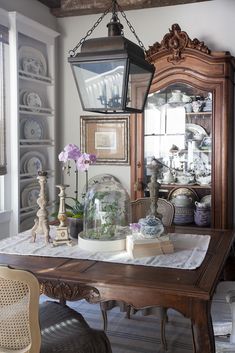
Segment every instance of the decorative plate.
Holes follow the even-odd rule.
[[[88,191],[93,186],[98,183],[102,183],[105,179],[112,180],[116,180],[114,181],[120,182],[119,179],[114,176],[110,174],[98,174],[100,175],[95,175],[95,176],[90,178],[88,182]],[[86,184],[83,189],[83,190],[82,194],[86,194]]]
[[[42,107],[42,102],[40,97],[38,93],[34,92],[26,92],[23,96],[24,105],[29,106],[31,111],[36,112],[40,111],[41,105]]]
[[[37,151],[31,151],[27,152],[22,156],[20,161],[21,173],[28,173],[32,174],[28,170],[29,167],[32,172],[32,168],[34,170],[33,175],[37,175],[38,170],[36,169],[39,165],[41,166],[41,170],[44,170],[45,168],[46,163],[46,159],[44,155],[41,152]],[[31,161],[28,165],[28,163],[31,159]]]
[[[20,68],[27,73],[37,75],[46,76],[47,74],[47,65],[46,60],[43,54],[38,49],[31,47],[26,46],[22,46],[19,50],[19,58]]]
[[[26,164],[24,166],[26,173],[33,174],[37,174],[38,171],[43,169],[42,166],[42,162],[40,158],[33,156],[35,157],[33,157],[26,161]]]
[[[23,132],[23,137],[26,139],[35,139],[35,140],[39,139],[43,139],[44,133],[42,124],[36,119],[32,118],[28,118],[24,123]]]
[[[168,196],[168,200],[170,200],[170,201],[174,198],[179,195],[185,195],[193,200],[194,202],[199,200],[197,193],[192,189],[191,188],[183,187],[178,187],[180,188],[175,188],[171,190]]]
[[[211,195],[207,195],[203,197],[202,197],[200,201],[200,203],[204,203],[211,204]]]
[[[25,105],[24,100],[25,102],[24,97],[24,96],[29,92],[25,89],[21,89],[19,93],[19,98],[20,104]]]
[[[28,207],[36,206],[38,197],[39,197],[40,187],[38,184],[34,183],[33,183],[31,184],[30,184],[23,189],[21,193],[21,198],[22,206],[23,208]]]
[[[199,139],[202,140],[205,136],[209,136],[208,135],[204,128],[199,125],[195,124],[193,124],[189,123],[185,125],[186,133],[188,132],[189,136],[190,134],[189,138],[199,140]]]
[[[199,148],[204,149],[210,149],[212,144],[212,140],[211,137],[207,136],[205,137],[204,137],[199,146]]]
[[[28,190],[27,198],[27,202],[29,207],[34,206],[37,204],[37,200],[39,196],[40,190],[40,188],[35,186],[35,188],[32,188]]]

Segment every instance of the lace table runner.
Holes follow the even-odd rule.
[[[54,247],[50,244],[46,245],[43,235],[37,235],[35,243],[32,243],[30,230],[11,237],[10,237],[0,241],[0,253],[23,255],[43,256],[94,260],[139,265],[162,267],[185,269],[194,269],[200,266],[205,257],[210,241],[210,236],[208,235],[185,234],[171,233],[170,238],[174,246],[174,253],[148,257],[132,259],[127,253],[126,251],[116,252],[90,252],[80,249],[75,239],[73,246],[62,245]],[[50,232],[51,237],[54,238],[55,234],[55,227],[52,225]]]

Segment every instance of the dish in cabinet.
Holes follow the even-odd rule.
[[[37,151],[28,151],[30,152],[26,152],[22,157],[20,163],[21,169],[21,173],[28,173],[33,175],[37,175],[39,169],[40,170],[44,170],[46,162],[46,158],[45,157],[41,152]]]
[[[208,137],[204,137],[202,141],[201,142],[201,143],[199,147],[201,149],[209,149],[211,148],[212,140],[211,142],[211,137],[207,136]]]
[[[40,96],[37,92],[33,92],[25,89],[21,89],[19,95],[19,100],[21,105],[26,106],[24,107],[20,107],[28,110],[29,109],[34,112],[39,112],[42,106],[42,101]]]
[[[30,174],[36,174],[38,171],[43,169],[42,167],[42,163],[41,159],[35,156],[32,157],[28,160],[27,161],[25,165],[26,172]]]
[[[38,197],[39,197],[40,189],[39,185],[35,183],[31,183],[33,184],[30,184],[23,189],[21,193],[21,197],[22,207],[24,208],[28,207],[32,207],[36,205]]]
[[[32,47],[26,46],[21,46],[19,50],[19,59],[20,67],[24,72],[35,75],[46,76],[47,72],[47,65],[46,60],[43,54],[37,49]]]
[[[201,198],[200,203],[205,203],[211,205],[211,194],[209,195],[207,195]]]
[[[170,201],[180,195],[184,195],[191,199],[193,202],[198,201],[198,196],[196,192],[192,189],[185,187],[181,187],[171,190],[171,192],[169,194],[168,198]]]
[[[41,123],[38,119],[33,118],[29,118],[21,123],[23,123],[23,138],[27,139],[31,139],[35,140],[39,139],[43,139],[44,135],[44,131],[43,127]]]
[[[24,89],[21,89],[19,93],[19,98],[20,104],[24,105],[25,104],[24,101],[24,96],[27,92],[28,94],[28,90]]]
[[[202,126],[196,124],[188,123],[185,126],[187,139],[191,139],[195,140],[200,141],[205,137],[208,136],[207,132],[205,130]]]
[[[23,97],[24,105],[29,106],[31,111],[36,112],[40,111],[41,105],[42,107],[42,102],[40,97],[38,93],[34,92],[26,92]]]

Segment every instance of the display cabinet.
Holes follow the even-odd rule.
[[[233,224],[233,186],[234,182],[233,147],[234,112],[233,108],[234,66],[234,59],[229,52],[213,52],[202,42],[197,39],[191,40],[186,32],[181,31],[180,26],[175,23],[160,43],[156,43],[150,47],[147,53],[149,60],[156,66],[156,71],[145,108],[144,114],[138,114],[135,119],[131,119],[131,134],[132,146],[136,146],[136,153],[131,153],[131,191],[133,199],[149,195],[148,187],[151,171],[148,167],[154,157],[163,166],[157,180],[161,183],[160,196],[171,201],[175,207],[175,214],[174,223],[183,225],[192,224],[196,226],[223,228],[231,228]]]
[[[48,173],[47,188],[48,207],[50,208],[55,198],[55,134],[56,120],[55,97],[55,39],[58,35],[58,33],[40,24],[17,13],[13,12],[9,14],[10,18],[10,30],[9,37],[10,59],[11,121],[11,156],[10,161],[12,194],[11,196],[13,213],[11,227],[12,234],[31,228],[34,223],[34,219],[38,208],[37,201],[39,193],[39,184],[37,178],[38,170],[44,170]]]

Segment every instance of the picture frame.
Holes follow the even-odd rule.
[[[91,154],[95,154],[97,158],[96,164],[117,164],[121,165],[130,163],[129,150],[129,116],[80,116],[80,145],[81,151]]]

